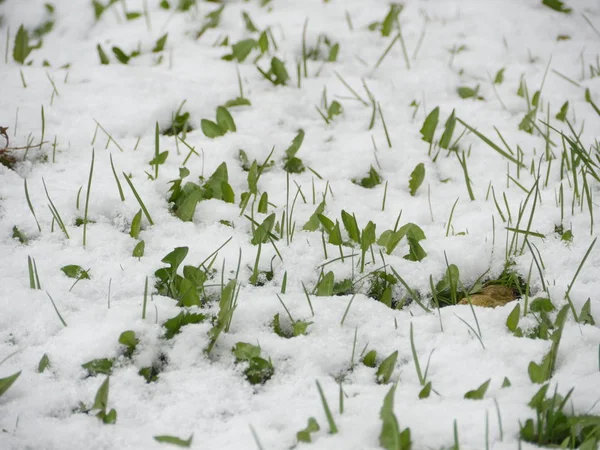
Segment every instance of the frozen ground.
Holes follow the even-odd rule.
[[[538,448],[519,439],[520,424],[537,414],[527,403],[542,385],[531,382],[529,362],[540,364],[551,348],[551,340],[516,337],[505,324],[516,303],[492,309],[459,305],[436,309],[431,302],[430,275],[435,285],[454,263],[465,286],[499,276],[507,264],[529,284],[530,295],[520,298],[521,316],[534,297],[549,297],[557,310],[571,302],[549,387],[563,394],[575,388],[565,408],[569,414],[600,414],[600,331],[582,311],[588,298],[592,316],[600,311],[600,246],[594,246],[598,189],[600,118],[592,104],[600,104],[600,5],[597,0],[567,1],[572,13],[560,13],[536,0],[407,1],[387,37],[367,26],[383,21],[391,8],[387,1],[329,0],[224,1],[218,24],[196,39],[197,32],[218,15],[219,2],[197,2],[186,11],[177,11],[178,0],[164,10],[158,0],[118,0],[96,20],[92,1],[54,0],[48,9],[43,0],[0,1],[0,40],[8,51],[0,66],[0,125],[6,127],[11,146],[44,145],[9,151],[18,160],[12,169],[0,165],[0,360],[0,379],[21,371],[19,378],[0,398],[0,449],[147,449],[168,447],[153,436],[193,437],[192,449],[287,449],[297,444],[296,435],[313,416],[321,427],[301,449],[380,449],[381,409],[385,395],[397,381],[394,412],[402,429],[410,428],[413,449],[495,449]],[[427,255],[417,262],[402,257],[410,252],[406,237],[389,255],[377,243],[366,249],[362,274],[360,245],[342,247],[346,260],[339,260],[339,246],[322,243],[322,232],[302,229],[326,194],[323,215],[340,222],[343,241],[350,240],[340,216],[342,210],[355,215],[361,230],[372,220],[378,237],[397,222],[418,224],[427,238],[418,242]],[[201,307],[181,308],[175,299],[157,294],[155,271],[166,265],[160,260],[177,246],[190,248],[183,265],[199,265],[225,242],[209,270],[211,276],[200,291]],[[213,198],[199,202],[191,221],[183,221],[170,211],[168,190],[184,163],[190,173],[184,182],[207,178],[225,161],[234,204]],[[269,47],[257,63],[266,72],[274,55],[284,62],[290,77],[286,85],[273,85],[256,68],[257,48],[242,63],[222,60],[235,43],[266,31]],[[251,385],[231,350],[239,341],[260,346],[263,358],[270,358],[275,372],[264,384]],[[368,296],[373,271],[393,268],[431,312],[425,312],[398,281],[393,287],[393,300],[410,303],[395,310]],[[99,407],[86,414],[107,375],[91,375],[81,364],[100,358],[114,359],[106,412],[117,411],[116,423],[107,424],[95,417]],[[239,96],[237,68],[248,105],[229,107],[237,130],[211,140],[200,128],[201,119],[214,120],[217,107]],[[237,276],[239,293],[230,326],[207,351],[217,319],[222,286]],[[238,156],[241,149],[260,165],[271,154],[275,166],[265,169],[258,182],[258,195],[241,214],[241,194],[250,188]],[[155,156],[155,125],[166,131],[182,102],[193,130],[182,140],[160,134],[160,152],[169,151],[163,165],[148,165]],[[458,118],[498,145],[508,159],[471,131],[459,138],[456,150],[439,149],[445,122],[453,110]],[[21,66],[13,58],[15,35],[23,23],[34,46],[33,31],[46,21],[55,24]],[[251,215],[258,224],[275,212],[272,240],[260,245],[260,283],[250,283],[259,246],[253,245]],[[336,281],[351,279],[355,295],[317,296],[312,293],[321,276],[332,270]],[[387,384],[378,384],[375,371],[360,360],[369,350],[377,350],[377,364],[397,350],[398,356]],[[278,312],[285,329],[291,322],[276,294],[297,321],[312,321],[304,334],[287,339],[273,332],[272,319]],[[296,156],[311,170],[286,175],[283,157],[300,128],[306,135]],[[164,322],[185,310],[207,315],[203,323],[188,325],[166,340]],[[328,62],[330,48],[321,40],[320,59],[303,62],[303,27],[307,19],[304,54],[313,49],[322,33],[339,46],[336,62]],[[434,390],[424,399],[411,348],[410,325],[422,373],[432,352],[426,376]],[[143,215],[138,238],[129,236],[135,214],[141,209],[124,175],[128,175],[153,221]],[[419,133],[427,115],[439,106],[439,121],[431,147]],[[327,123],[321,116],[324,87],[329,105],[336,99],[344,109]],[[321,384],[339,432],[331,433],[315,381]],[[423,183],[411,196],[409,178],[420,162],[425,170]],[[77,281],[60,270],[69,264],[83,267],[91,278]],[[366,177],[373,166],[382,182],[368,189],[351,182]],[[138,341],[130,357],[118,339],[128,329]],[[590,160],[573,151],[563,135],[574,141],[570,122]],[[489,379],[490,384],[481,401],[463,398]],[[527,311],[518,326],[531,330],[541,315]],[[111,49],[142,53],[122,65]],[[159,377],[149,384],[137,371],[154,365]],[[49,197],[62,220],[69,239],[52,217]],[[268,193],[267,215],[257,211],[261,194]],[[403,34],[375,69],[378,61],[399,31]],[[465,157],[473,200],[458,156]],[[140,240],[146,244],[142,258],[131,255]],[[241,12],[247,12],[258,32],[246,26]],[[111,63],[100,65],[98,43]],[[558,226],[573,233],[570,241],[555,231]],[[466,129],[457,120],[452,142]],[[121,200],[110,157],[126,198]],[[24,179],[39,227],[25,198]],[[82,225],[88,193],[86,243]],[[567,100],[566,121],[555,118]],[[44,354],[50,363],[41,374],[38,366]],[[524,238],[529,241],[541,267],[539,271]],[[127,21],[124,11],[146,13]],[[163,50],[151,51],[167,32]],[[281,226],[283,212],[295,231]],[[374,102],[380,107],[370,128]],[[88,188],[93,153],[93,177]]]

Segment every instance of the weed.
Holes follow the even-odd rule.
[[[252,384],[263,384],[271,378],[274,374],[274,368],[270,359],[268,361],[260,356],[261,352],[261,348],[247,343],[239,342],[231,349],[236,359],[236,363],[247,363],[248,365],[244,372],[247,380]]]

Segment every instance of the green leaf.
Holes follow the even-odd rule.
[[[423,163],[419,163],[412,172],[410,176],[409,185],[409,189],[411,196],[415,196],[416,192],[421,185],[425,177],[425,168]]]
[[[552,302],[549,298],[544,298],[538,297],[531,301],[530,306],[530,310],[533,312],[550,312],[556,310]]]
[[[504,80],[504,74],[505,68],[501,68],[496,74],[493,82],[495,83],[493,84],[502,84]]]
[[[578,322],[584,324],[588,324],[593,326],[596,323],[593,316],[592,317],[591,308],[591,301],[589,297],[581,309],[581,311],[578,316]]]
[[[171,444],[179,447],[190,448],[193,440],[193,434],[186,440],[174,436],[166,435],[159,435],[153,437],[157,442]]]
[[[289,79],[289,76],[284,64],[282,61],[275,57],[273,57],[271,61],[271,68],[270,72],[275,76],[275,84],[285,85]]]
[[[335,281],[334,276],[334,272],[330,271],[322,277],[316,287],[317,289],[316,296],[332,296],[333,292],[334,282]]]
[[[296,433],[296,435],[298,442],[304,442],[308,443],[312,442],[311,439],[311,433],[314,433],[320,430],[320,426],[314,417],[310,417],[306,428]]]
[[[135,246],[132,252],[132,257],[139,258],[143,257],[144,256],[145,248],[145,242],[141,239]]]
[[[379,384],[387,384],[391,377],[395,367],[398,356],[398,351],[396,351],[390,355],[382,361],[376,373],[376,379]]]
[[[274,369],[272,363],[260,357],[255,357],[249,360],[249,366],[244,372],[246,378],[250,383],[254,385],[259,384],[263,384],[272,377],[274,373]]]
[[[556,119],[562,122],[565,122],[567,115],[568,111],[569,103],[567,100],[562,106],[558,114],[556,114]]]
[[[21,244],[27,244],[28,242],[28,238],[15,226],[13,226],[12,232],[13,230],[12,237],[13,239],[17,239]]]
[[[224,106],[228,108],[230,107],[241,106],[249,106],[252,104],[251,103],[248,99],[240,97],[235,98],[235,99],[225,102]]]
[[[381,184],[381,177],[375,169],[371,166],[367,177],[363,178],[359,180],[353,179],[352,182],[361,186],[369,189]]]
[[[362,361],[364,365],[371,368],[375,368],[376,366],[377,358],[377,354],[376,350],[371,350],[363,357]]]
[[[342,114],[343,110],[342,105],[337,101],[333,101],[327,110],[327,116],[329,120],[331,120],[336,116]]]
[[[168,33],[166,33],[158,39],[153,49],[152,50],[153,53],[157,53],[163,51],[168,37]]]
[[[0,379],[0,397],[8,390],[19,377],[21,373],[21,371],[20,371],[8,377]]]
[[[131,58],[131,57],[125,54],[119,47],[113,46],[112,49],[113,53],[117,59],[117,60],[123,64],[128,64],[128,63]]]
[[[328,235],[332,232],[335,226],[335,225],[331,219],[322,214],[317,214],[317,218],[320,223],[323,227]]]
[[[229,131],[234,132],[237,130],[233,119],[231,115],[225,107],[219,106],[217,109],[216,116],[217,122],[219,127],[226,132]]]
[[[376,225],[370,220],[363,230],[361,236],[361,249],[363,253],[367,251],[371,245],[375,244],[376,238]]]
[[[477,98],[479,87],[478,85],[476,88],[465,87],[467,86],[462,86],[457,88],[457,92],[459,96],[463,99],[473,98]]]
[[[360,237],[360,233],[358,225],[355,217],[346,212],[347,211],[342,210],[341,215],[344,226],[351,240],[359,244],[361,243]]]
[[[510,380],[506,377],[505,376],[501,387],[503,388],[508,387],[512,386],[511,385],[511,384]]]
[[[259,31],[252,21],[249,15],[246,11],[243,11],[242,14],[243,19],[247,30],[251,33],[255,33]]]
[[[130,233],[129,233],[132,238],[137,239],[141,230],[142,210],[140,209],[134,216],[131,225]]]
[[[105,411],[107,407],[109,392],[109,378],[108,375],[97,391],[93,405],[91,409],[100,409],[101,411]]]
[[[435,131],[437,127],[439,116],[439,107],[437,107],[433,110],[432,110],[426,118],[420,132],[422,136],[422,140],[430,144],[432,144],[433,139]]]
[[[289,173],[300,173],[304,172],[305,168],[301,159],[296,157],[291,157],[293,158],[286,158],[284,161],[284,170]]]
[[[218,137],[222,136],[228,131],[223,129],[217,124],[207,119],[201,119],[201,128],[205,136],[212,139]]]
[[[177,204],[175,211],[176,216],[180,218],[183,221],[192,221],[198,201],[199,202],[204,199],[204,194],[202,190],[198,186],[193,183],[186,183],[186,185],[193,185],[197,188],[191,190],[188,194],[184,196],[180,203]],[[185,191],[185,185],[184,188]]]
[[[108,57],[102,48],[100,44],[97,44],[97,50],[101,64],[103,65],[107,65],[110,64],[110,61]]]
[[[542,0],[542,4],[547,6],[555,11],[563,13],[568,14],[572,12],[572,9],[570,8],[565,7],[564,3],[560,0]]]
[[[296,337],[301,335],[305,335],[307,332],[307,328],[314,322],[302,321],[295,321],[293,325],[293,336]]]
[[[439,144],[441,148],[448,149],[451,143],[451,139],[455,128],[456,121],[454,108],[452,112],[445,124],[445,128],[441,138],[440,139]]]
[[[226,55],[231,57],[231,59],[236,59],[240,62],[242,62],[246,59],[253,49],[258,48],[258,42],[254,39],[246,39],[236,43],[232,45],[232,55]]]
[[[99,359],[95,359],[90,361],[86,363],[81,366],[88,371],[89,375],[93,376],[98,374],[102,374],[109,375],[112,373],[113,363],[113,359],[104,358]]]
[[[285,152],[287,158],[291,158],[294,157],[300,148],[303,142],[305,136],[305,132],[301,129],[300,129],[297,134],[292,141],[292,142]]]
[[[251,241],[252,245],[257,245],[260,243],[265,243],[269,241],[270,234],[273,228],[275,223],[276,217],[275,213],[270,214],[254,231],[253,237]]]
[[[381,32],[382,36],[387,37],[389,36],[393,28],[394,23],[398,20],[398,17],[403,8],[403,5],[399,3],[393,3],[390,5],[390,9],[383,22],[381,26]]]
[[[167,159],[169,153],[168,151],[164,151],[160,153],[155,157],[147,164],[151,165],[162,165]]]
[[[15,39],[13,51],[13,59],[17,62],[21,64],[25,64],[25,61],[31,52],[34,48],[29,45],[29,37],[27,31],[22,24],[18,30]]]
[[[216,199],[223,200],[223,183],[228,184],[228,173],[227,164],[223,161],[217,168],[205,183],[203,186],[204,190],[204,199]]]
[[[237,361],[248,361],[253,358],[260,356],[261,351],[260,347],[250,344],[242,342],[238,342],[232,349],[232,351]]]
[[[136,337],[135,331],[128,330],[121,333],[119,337],[118,342],[126,347],[127,347],[127,356],[131,357],[134,352],[139,341]]]
[[[339,223],[336,219],[336,221],[335,225],[329,234],[329,240],[328,242],[333,245],[336,245],[341,246],[343,242]]]
[[[432,388],[432,384],[431,382],[427,382],[424,387],[423,387],[419,393],[418,398],[421,399],[428,398],[430,395]]]
[[[397,385],[394,384],[384,398],[384,402],[380,412],[380,417],[383,423],[379,438],[379,442],[381,447],[387,450],[410,450],[412,446],[410,428],[407,428],[401,431],[396,417],[393,410],[395,390]]]
[[[166,330],[165,335],[165,339],[170,339],[180,332],[182,327],[191,324],[195,324],[202,323],[206,319],[206,315],[195,313],[191,313],[182,311],[182,312],[173,318],[166,321],[163,326]]]
[[[475,390],[468,391],[464,396],[465,399],[479,400],[483,398],[488,388],[491,381],[491,379],[489,379],[481,385]]]
[[[189,248],[187,247],[177,247],[172,251],[165,256],[161,261],[162,262],[169,265],[169,270],[173,276],[176,274],[178,268],[188,254]]]
[[[38,364],[38,373],[43,373],[50,365],[50,361],[48,356],[45,352]]]
[[[79,279],[90,279],[89,273],[80,266],[76,265],[68,265],[62,267],[61,270],[63,272],[70,278]]]
[[[507,318],[506,322],[506,326],[510,331],[514,333],[517,329],[520,317],[520,305],[518,302],[517,304],[513,309]]]

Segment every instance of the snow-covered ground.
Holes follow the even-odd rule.
[[[396,19],[388,1],[344,0],[196,1],[119,0],[96,18],[92,1],[70,0],[7,0],[0,2],[0,41],[7,52],[0,65],[0,126],[8,127],[9,147],[35,147],[8,151],[17,160],[12,168],[0,166],[0,361],[0,378],[21,374],[0,399],[0,449],[164,449],[154,436],[193,437],[192,449],[379,449],[384,398],[396,382],[394,412],[401,429],[410,428],[413,449],[496,449],[538,448],[520,439],[520,425],[537,414],[528,404],[542,384],[532,382],[529,363],[541,364],[553,341],[515,336],[505,324],[517,301],[493,309],[460,305],[437,308],[432,304],[430,278],[435,286],[454,263],[465,287],[500,276],[507,263],[529,286],[529,295],[520,298],[520,328],[532,331],[542,314],[529,311],[534,297],[550,298],[557,310],[549,313],[549,321],[570,301],[548,393],[573,391],[564,412],[600,416],[600,330],[586,315],[600,312],[600,245],[592,246],[597,234],[600,116],[593,107],[600,104],[600,3],[596,0],[567,1],[571,14],[559,12],[537,0],[408,0]],[[157,292],[155,271],[168,265],[160,261],[177,247],[189,247],[183,265],[195,266],[209,276],[188,308]],[[185,165],[189,181],[201,186],[224,161],[234,201],[222,179],[212,183],[213,198],[199,201],[189,222],[172,212],[169,190]],[[365,245],[332,246],[326,228],[313,218],[315,232],[302,229],[324,199],[323,215],[340,225],[343,241],[351,241],[340,214],[355,214]],[[231,348],[240,342],[260,346],[261,362],[275,370],[263,384],[251,384]],[[201,119],[215,120],[217,107],[240,96],[240,85],[248,104],[228,108],[237,130],[211,139],[201,129]],[[376,236],[412,222],[422,229],[426,239],[405,238],[387,254],[386,247],[367,241],[373,222]],[[155,129],[168,130],[177,111],[189,114],[190,131],[181,140],[160,133],[158,152],[169,151],[164,164],[148,164],[156,155]],[[368,295],[375,270],[392,278],[395,310]],[[239,158],[240,149],[259,166],[271,156],[257,183],[257,194],[241,209],[242,193],[249,191],[248,173]],[[35,46],[34,30],[51,21],[54,25],[20,65],[17,61],[28,45],[12,54],[20,25],[29,31],[29,46]],[[163,323],[184,311],[205,314],[204,322],[184,326],[169,340]],[[296,155],[306,168],[301,174],[285,172],[285,152],[301,129],[306,135]],[[272,320],[277,313],[285,331],[292,325],[277,293],[300,328],[308,320],[306,331],[288,339],[275,333]],[[273,56],[284,63],[290,78],[284,85],[268,81],[255,66],[268,73]],[[102,358],[113,359],[106,409],[106,374],[92,374],[81,365]],[[352,282],[345,295],[321,296],[331,270],[338,281]],[[276,222],[260,246],[251,242],[255,228],[274,212]],[[432,144],[423,140],[425,118],[439,106],[439,117]],[[456,119],[451,151],[440,147],[446,121],[453,111]],[[390,379],[378,383],[377,366],[397,350]],[[140,207],[129,181],[147,209],[136,239],[129,234]],[[320,426],[309,444],[296,441],[312,416]],[[338,432],[332,434],[316,382],[322,387]],[[73,264],[87,271],[90,279],[70,278],[61,268]],[[245,45],[253,49],[243,62],[222,60]],[[228,319],[225,298],[235,284],[238,305]],[[373,168],[380,183],[369,189],[358,184]],[[480,401],[463,397],[489,380],[489,387]],[[411,174],[421,162],[425,171],[421,186],[411,183]],[[141,52],[123,65],[112,50],[116,46],[126,54]],[[377,351],[376,367],[367,367],[361,360],[371,350]],[[139,370],[154,366],[156,378],[148,383]],[[145,244],[142,257],[131,256],[140,240]],[[427,381],[432,389],[427,399],[418,397]],[[232,126],[221,108],[219,126]],[[98,14],[108,0],[95,1]],[[573,150],[571,142],[581,146],[588,155]],[[258,278],[252,276],[259,250]],[[215,336],[229,318],[230,328]]]

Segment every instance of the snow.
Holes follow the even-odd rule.
[[[498,277],[505,263],[507,232],[487,188],[492,185],[504,214],[504,192],[514,219],[527,194],[507,178],[507,172],[529,191],[536,180],[529,170],[533,158],[537,167],[547,145],[540,133],[528,134],[517,129],[528,107],[516,93],[522,76],[532,96],[545,78],[539,119],[546,121],[548,104],[552,126],[569,133],[567,125],[553,118],[568,99],[569,116],[587,150],[600,138],[599,117],[584,97],[586,87],[600,104],[600,76],[589,76],[600,50],[600,38],[584,17],[600,29],[600,4],[593,0],[569,1],[573,14],[561,14],[534,0],[427,0],[407,2],[399,17],[411,65],[408,71],[398,42],[376,70],[374,66],[392,39],[366,27],[388,14],[388,1],[274,0],[265,8],[257,1],[226,1],[219,26],[194,39],[206,15],[220,5],[200,1],[187,12],[160,9],[158,0],[118,2],[96,22],[90,1],[54,0],[56,25],[22,67],[12,60],[12,44],[19,25],[33,29],[46,18],[43,0],[19,0],[0,4],[2,49],[10,29],[8,62],[0,64],[1,99],[0,125],[9,127],[10,146],[26,146],[30,134],[39,143],[43,105],[46,143],[41,149],[11,151],[19,159],[13,170],[0,165],[0,358],[0,379],[21,370],[20,378],[0,399],[0,449],[164,449],[153,435],[194,436],[192,449],[256,449],[252,428],[265,449],[286,449],[296,445],[296,434],[314,416],[322,427],[302,449],[377,449],[381,427],[380,408],[391,385],[376,384],[375,370],[358,362],[362,348],[376,349],[380,360],[397,350],[395,413],[402,428],[411,427],[413,449],[450,448],[456,421],[461,449],[486,449],[486,422],[490,450],[517,449],[520,423],[536,414],[527,404],[541,386],[531,382],[527,370],[530,361],[540,362],[551,341],[515,337],[504,325],[516,302],[495,309],[475,308],[485,349],[461,319],[476,327],[471,307],[459,304],[426,314],[416,303],[395,311],[367,296],[368,284],[362,286],[341,326],[351,296],[312,297],[313,317],[302,288],[313,289],[324,263],[340,255],[332,244],[325,259],[320,234],[301,230],[327,190],[325,215],[335,221],[343,210],[355,214],[361,230],[371,219],[377,226],[377,236],[393,226],[401,210],[400,224],[418,224],[428,237],[420,243],[429,255],[418,263],[402,258],[409,250],[405,240],[385,259],[415,291],[428,295],[430,274],[436,283],[445,274],[446,261],[459,267],[463,284],[470,285],[485,272]],[[162,258],[176,247],[190,247],[184,264],[198,264],[231,237],[214,262],[217,273],[208,291],[218,296],[220,280],[233,279],[241,252],[239,302],[229,331],[221,334],[212,353],[205,355],[211,322],[185,326],[173,339],[165,341],[163,323],[181,312],[175,300],[153,294],[145,319],[141,319],[146,277],[151,294]],[[564,227],[573,231],[573,242],[562,242],[553,230],[562,220],[556,200],[560,186],[560,158],[553,161],[546,184],[547,162],[541,165],[540,197],[530,229],[547,237],[530,237],[542,256],[547,294],[534,264],[531,274],[531,297],[548,296],[559,309],[577,269],[597,233],[586,204],[571,209],[574,188],[564,179]],[[251,224],[237,206],[248,182],[237,155],[243,148],[251,161],[263,162],[273,147],[274,168],[264,172],[259,183],[279,221],[286,206],[286,172],[282,169],[284,152],[300,128],[307,134],[297,156],[312,170],[290,175],[290,203],[300,185],[307,204],[299,196],[294,210],[295,236],[288,246],[284,235],[277,243],[283,262],[270,244],[263,244],[259,270],[274,269],[274,280],[259,288],[248,283],[258,248],[250,243]],[[182,101],[194,127],[185,140],[201,154],[188,159],[189,181],[208,176],[226,161],[235,204],[213,199],[198,203],[193,222],[183,222],[169,211],[169,181],[177,178],[188,149],[171,136],[160,136],[160,149],[170,151],[157,180],[151,180],[155,122],[164,130]],[[551,388],[565,394],[575,388],[566,410],[600,415],[599,326],[577,323],[570,314],[564,329]],[[472,133],[461,139],[476,200],[470,202],[459,160],[443,151],[434,163],[419,132],[426,115],[437,106],[441,109],[436,141],[451,111],[502,147],[495,126],[512,149],[521,148],[526,167],[521,173]],[[279,48],[271,53],[284,61],[291,78],[287,86],[272,86],[252,65],[256,50],[241,64],[221,60],[235,42],[249,37],[240,12],[247,11],[259,30],[270,26]],[[76,410],[81,401],[90,407],[105,375],[90,376],[80,365],[96,358],[116,358],[107,405],[119,414],[114,426]],[[594,246],[569,294],[577,313],[590,298],[592,315],[600,310],[600,247]],[[271,358],[276,374],[263,385],[251,386],[230,350],[238,341],[260,345],[264,358]],[[337,63],[311,62],[298,90],[295,64],[302,59],[302,28],[307,17],[307,43],[312,46],[321,32],[341,44]],[[200,119],[214,120],[216,107],[238,96],[237,66],[249,106],[229,108],[238,130],[213,140],[200,130]],[[288,318],[278,299],[285,272],[288,286],[282,298],[295,320],[313,321],[306,335],[285,339],[272,332],[273,315]],[[138,259],[130,255],[137,241],[129,236],[131,221],[140,208],[121,172],[129,175],[155,223],[143,218],[139,239],[145,240],[145,255]],[[370,108],[353,99],[336,72],[366,100],[363,78],[382,109],[392,145],[389,149],[380,118],[369,131]],[[423,371],[432,350],[428,376],[436,392],[419,400],[420,385],[414,366],[409,335],[410,325]],[[86,247],[74,220],[83,217],[92,152],[95,156]],[[338,99],[344,112],[327,125],[317,112],[325,86],[329,102]],[[357,257],[328,264],[338,280],[360,277]],[[315,380],[322,385],[340,432],[330,435]],[[156,362],[162,354],[168,361],[156,382],[148,383],[136,372]],[[140,341],[130,361],[117,340],[125,330],[133,330]],[[425,181],[413,197],[407,188],[411,172],[419,162],[426,166]],[[371,190],[350,182],[366,175],[372,165],[385,181]],[[75,282],[59,269],[72,263],[89,270],[92,279]],[[139,45],[143,53],[124,66],[109,51],[114,44],[129,53]],[[43,182],[70,235],[68,240],[52,220]],[[514,267],[526,280],[533,260],[527,246]],[[42,290],[30,289],[27,257],[34,257]],[[484,100],[460,99],[455,88],[478,86]],[[147,2],[151,31],[143,18],[124,21],[123,3],[129,11],[142,11]],[[462,398],[490,378],[492,383],[482,401]],[[151,51],[158,38],[169,32],[161,64]],[[108,157],[112,157],[127,200],[121,202]],[[41,228],[40,232],[25,200],[24,179]],[[367,273],[383,265],[374,245],[375,264],[367,252]],[[100,65],[96,45],[101,43],[112,64]],[[30,239],[26,246],[11,237],[15,226]],[[595,209],[599,183],[587,175]],[[505,67],[503,84],[492,85],[489,78]],[[38,374],[38,361],[47,353],[51,366]],[[343,414],[338,408],[340,378],[345,396]],[[562,150],[560,135],[552,131],[557,156]],[[446,231],[450,211],[458,198],[449,235]],[[46,290],[68,326],[61,325]],[[111,134],[123,151],[96,126],[97,122]],[[424,39],[416,57],[411,58],[424,28]],[[537,322],[529,315],[519,325],[532,327]],[[218,307],[212,303],[201,311],[215,315]],[[530,202],[520,226],[524,230],[530,215]],[[230,47],[212,45],[228,35]],[[421,103],[414,119],[411,101]],[[452,58],[449,49],[467,46]],[[266,69],[271,54],[257,63]],[[253,211],[259,224],[267,216]],[[522,441],[522,450],[538,448]],[[506,376],[512,386],[501,387]]]

